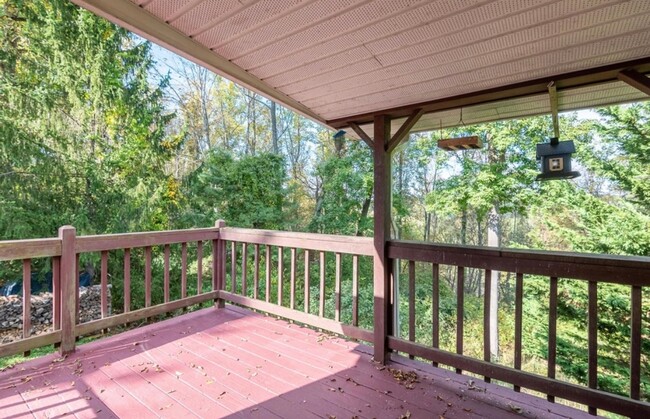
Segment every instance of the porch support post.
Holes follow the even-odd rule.
[[[59,348],[60,354],[67,354],[75,351],[75,338],[76,298],[78,273],[76,267],[76,252],[75,248],[76,234],[75,228],[71,226],[64,226],[59,229],[59,238],[61,241],[61,257],[59,265],[60,290],[60,294],[55,294],[53,298],[61,298],[58,307],[60,307],[61,341]]]
[[[374,288],[374,360],[383,364],[388,360],[388,353],[387,340],[391,315],[390,310],[390,265],[387,255],[387,242],[390,238],[391,214],[391,163],[390,154],[387,150],[387,146],[390,139],[390,118],[385,115],[377,115],[374,119],[374,139],[373,143],[374,159],[374,253],[373,258]]]

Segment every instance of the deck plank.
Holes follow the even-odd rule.
[[[402,357],[394,357],[386,369],[372,362],[372,351],[370,347],[241,308],[228,306],[224,309],[207,308],[80,346],[76,353],[64,359],[55,354],[29,361],[0,373],[0,416],[4,418],[69,416],[82,417],[133,417],[141,419],[152,417],[189,418],[195,417],[322,418],[364,418],[397,417],[426,418],[442,416],[448,418],[497,417],[504,418],[521,416],[510,406],[520,406],[525,417],[588,417],[586,413],[501,387]],[[397,382],[390,368],[416,372],[418,380],[411,389]]]

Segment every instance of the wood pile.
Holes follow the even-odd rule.
[[[23,325],[22,318],[22,296],[13,295],[8,297],[0,297],[0,344],[9,343],[22,337],[22,329]],[[48,292],[31,296],[31,335],[38,335],[52,330],[52,294]],[[99,285],[87,287],[80,288],[80,322],[85,322],[101,318],[101,289]],[[109,313],[111,305],[111,294],[109,285],[108,292],[108,301]]]

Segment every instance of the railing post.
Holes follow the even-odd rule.
[[[59,265],[60,269],[60,296],[55,294],[55,298],[60,298],[61,343],[59,350],[60,354],[65,354],[75,351],[75,329],[76,307],[76,284],[77,280],[76,263],[76,252],[75,248],[76,232],[75,228],[71,226],[64,226],[59,229],[59,237],[61,241],[61,256]]]
[[[213,261],[212,265],[213,269],[212,276],[212,290],[215,291],[219,290],[220,291],[224,289],[225,277],[224,273],[225,271],[225,243],[220,237],[213,241],[212,250]],[[214,303],[216,308],[225,308],[225,301],[220,298],[215,298]],[[225,227],[225,220],[217,220],[215,223],[215,227],[220,229]]]
[[[373,275],[374,301],[374,360],[381,363],[385,363],[388,357],[387,337],[389,332],[390,316],[390,265],[387,253],[387,241],[390,237],[391,211],[391,161],[390,154],[387,150],[387,146],[391,133],[390,118],[384,115],[377,115],[374,120],[374,235]]]

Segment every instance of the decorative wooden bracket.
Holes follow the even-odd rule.
[[[419,121],[420,117],[424,114],[424,108],[419,108],[414,111],[408,118],[395,134],[390,140],[387,145],[386,150],[389,154],[393,151],[406,139],[407,139],[410,132],[414,125]]]
[[[632,69],[627,69],[618,73],[617,76],[618,79],[639,90],[649,96],[650,96],[650,79],[643,74],[636,71]]]
[[[374,145],[374,143],[372,139],[368,136],[364,130],[359,127],[356,123],[350,121],[349,125],[366,144],[372,149],[373,149]]]
[[[560,134],[559,130],[558,107],[558,99],[556,85],[553,81],[548,84],[549,97],[550,101],[551,113],[554,131],[555,138],[559,138]]]

